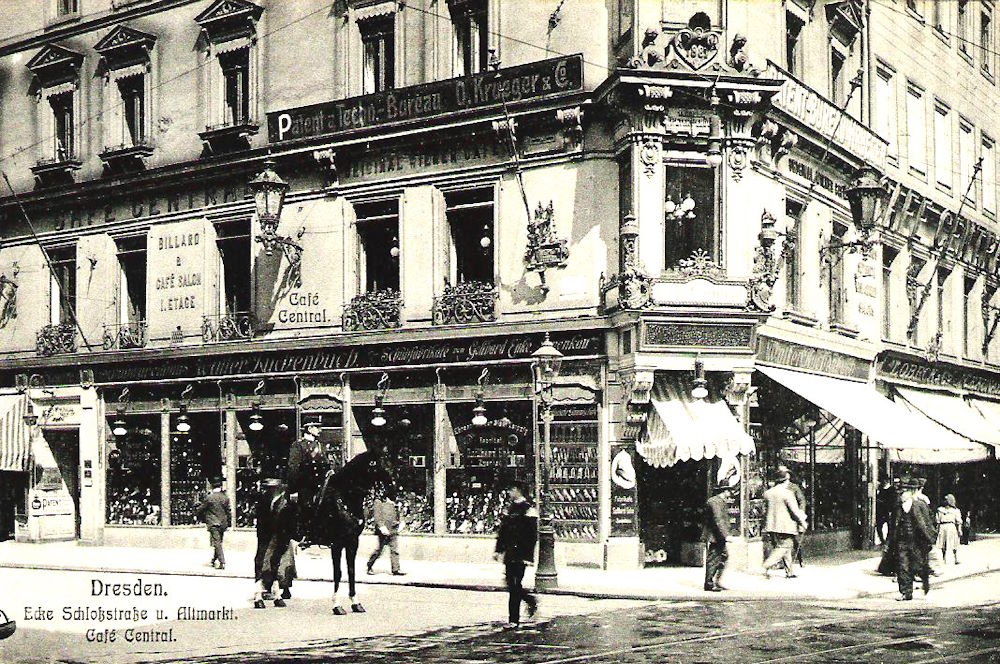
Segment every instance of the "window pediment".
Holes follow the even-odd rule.
[[[206,10],[197,16],[195,20],[201,27],[210,41],[216,42],[223,41],[237,37],[254,35],[256,22],[263,12],[264,8],[247,0],[218,0]]]
[[[149,54],[155,43],[156,36],[122,25],[118,25],[94,45],[94,50],[100,54],[109,68],[116,69],[143,62],[148,62]]]
[[[26,65],[44,88],[63,83],[76,80],[84,58],[82,54],[55,44],[49,44],[40,50]]]
[[[851,45],[860,32],[862,25],[861,11],[853,0],[841,0],[836,2],[830,2],[825,7],[826,18],[832,34],[846,45]]]

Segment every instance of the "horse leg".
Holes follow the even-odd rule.
[[[347,544],[346,553],[347,570],[349,585],[349,596],[351,601],[352,609],[355,613],[364,613],[365,610],[362,604],[357,600],[356,589],[356,578],[355,563],[359,545],[359,539],[355,538]]]
[[[331,543],[331,555],[333,567],[334,588],[333,601],[333,613],[336,615],[346,615],[346,610],[341,606],[339,596],[339,590],[342,578],[342,573],[340,565],[341,553],[341,547],[335,544]]]

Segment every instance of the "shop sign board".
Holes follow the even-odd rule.
[[[773,62],[769,61],[763,77],[786,81],[771,99],[772,105],[815,131],[825,140],[835,134],[834,143],[861,160],[883,171],[886,167],[888,142],[830,102],[822,95],[803,84]]]
[[[29,499],[30,515],[35,516],[71,515],[75,513],[75,508],[71,497],[65,489],[54,491],[49,491],[34,489]]]
[[[868,380],[870,364],[867,360],[846,355],[827,349],[801,345],[764,336],[757,336],[757,363],[808,371],[837,377]]]
[[[363,151],[349,154],[344,158],[345,166],[338,171],[341,184],[409,176],[444,168],[463,168],[501,164],[509,159],[509,153],[491,133],[449,137],[441,141],[402,146],[384,151]]]
[[[451,115],[461,112],[559,96],[579,91],[583,86],[582,55],[577,54],[539,61],[495,71],[486,71],[470,76],[459,77],[350,98],[268,113],[268,137],[271,144],[322,136],[333,136],[352,131],[388,126]]]
[[[94,382],[125,382],[133,380],[158,380],[176,378],[197,378],[313,371],[332,371],[371,367],[388,367],[402,365],[430,365],[460,362],[478,362],[528,359],[543,341],[543,334],[523,334],[491,337],[469,337],[435,341],[359,346],[328,347],[315,349],[287,349],[223,355],[187,357],[174,357],[166,360],[93,365]],[[567,357],[604,355],[604,334],[600,331],[583,332],[556,332],[551,334],[553,345]],[[30,370],[46,385],[62,385],[79,383],[79,367],[38,368]],[[3,384],[14,386],[15,376],[13,372],[3,377]]]
[[[877,361],[877,375],[881,379],[929,387],[941,387],[993,396],[1000,397],[1000,381],[993,376],[977,370],[945,365],[937,363],[933,365],[919,359],[890,354],[885,354]]]
[[[870,321],[876,317],[876,308],[879,296],[878,277],[872,259],[866,257],[858,262],[854,280],[857,305],[857,309],[859,316]]]
[[[610,536],[615,537],[632,537],[637,535],[636,512],[637,497],[636,484],[636,475],[634,461],[634,453],[630,446],[622,445],[613,445],[611,451],[611,513]]]

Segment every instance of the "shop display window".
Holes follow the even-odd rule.
[[[290,444],[294,438],[295,424],[295,410],[285,410],[237,411],[236,418],[235,444],[236,448],[236,512],[235,527],[256,527],[256,509],[260,491],[260,480],[265,476],[284,478]],[[256,430],[250,426],[257,421],[262,428]]]
[[[190,430],[186,432],[177,429],[179,419],[177,415],[171,416],[171,447],[170,500],[172,525],[192,525],[197,523],[196,509],[209,489],[209,480],[214,477],[222,477],[224,466],[222,455],[220,416],[218,412],[187,413]]]
[[[513,479],[527,484],[529,498],[535,498],[534,466],[535,462],[532,434],[531,401],[510,401],[506,402],[485,402],[488,423],[482,426],[471,425],[474,403],[448,404],[451,434],[449,438],[448,468],[446,472],[447,512],[447,533],[494,535],[506,508],[505,488]]]
[[[160,417],[156,415],[123,416],[120,421],[125,423],[125,434],[115,437],[112,433],[117,416],[108,418],[107,425],[109,451],[107,464],[106,485],[106,516],[108,524],[121,525],[159,525],[161,521],[161,454]]]
[[[434,529],[433,500],[434,442],[434,409],[432,403],[400,406],[385,405],[385,425],[377,428],[371,424],[372,407],[357,407],[352,410],[363,443],[366,449],[378,444],[384,451],[385,459],[395,485],[400,522],[400,533],[431,533]]]
[[[553,519],[553,524],[557,537],[563,540],[596,540],[598,536],[599,518],[598,441],[597,405],[558,405],[553,408],[550,436],[551,462],[548,503]]]

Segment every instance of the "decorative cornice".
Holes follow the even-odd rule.
[[[239,36],[248,36],[254,33],[256,23],[265,9],[247,0],[218,0],[194,19],[202,28],[210,40],[219,41]]]
[[[68,81],[76,78],[84,59],[83,55],[57,44],[48,44],[32,57],[25,65],[38,79],[43,86]]]
[[[147,54],[156,42],[156,36],[124,25],[119,24],[93,46],[94,50],[101,54],[106,60],[116,62],[128,58],[130,54]]]

